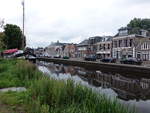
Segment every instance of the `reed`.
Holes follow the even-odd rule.
[[[29,109],[31,113],[35,113],[31,111],[33,107],[38,106],[38,108],[36,112],[40,113],[44,112],[42,111],[43,109],[49,113],[133,113],[133,111],[129,110],[119,103],[117,100],[113,99],[109,99],[104,95],[99,94],[95,93],[90,89],[86,87],[79,85],[81,84],[74,85],[74,82],[71,80],[64,81],[62,80],[57,80],[50,78],[46,77],[42,77],[40,80],[36,80],[34,81],[29,89],[29,93],[28,100],[30,100],[30,107]]]
[[[71,80],[63,81],[65,80],[57,80],[46,76],[38,70],[36,66],[33,64],[27,61],[21,60],[0,60],[0,88],[15,86],[23,86],[27,88],[28,90],[21,96],[21,100],[23,100],[22,104],[26,107],[27,111],[25,112],[30,113],[132,113],[134,112],[130,110],[122,105],[115,99],[110,99],[108,98],[104,95],[95,93],[90,89],[79,84],[73,84],[75,83]]]

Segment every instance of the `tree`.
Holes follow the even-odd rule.
[[[131,20],[127,26],[133,29],[139,29],[150,30],[150,19],[146,19],[134,18],[135,19]]]
[[[141,24],[142,28],[146,30],[150,30],[150,19],[143,19],[141,22]]]
[[[6,24],[4,27],[4,33],[5,35],[4,42],[7,48],[7,49],[11,49],[16,48],[21,49],[22,47],[22,32],[19,26],[11,24]]]
[[[2,32],[0,32],[0,50],[5,48],[4,40],[5,34]]]

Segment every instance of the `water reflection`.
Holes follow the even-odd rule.
[[[82,82],[82,84],[86,85],[89,87],[93,88],[99,92],[102,92],[107,94],[108,95],[114,96],[120,99],[120,101],[124,102],[127,104],[131,104],[135,105],[140,112],[149,113],[150,109],[149,107],[150,105],[150,79],[146,78],[138,77],[133,76],[131,77],[123,76],[119,74],[103,73],[101,71],[87,70],[83,68],[74,66],[69,66],[61,65],[50,63],[42,62],[38,62],[39,68],[41,68],[42,71],[47,73],[47,74],[51,75],[56,78],[65,79],[72,78],[76,81],[74,82]]]

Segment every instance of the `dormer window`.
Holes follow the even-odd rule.
[[[145,38],[147,35],[147,31],[145,30],[140,30],[140,35],[144,36]]]
[[[123,36],[128,34],[128,30],[123,30],[118,33],[120,34],[118,35]]]
[[[119,29],[119,36],[124,36],[128,35],[128,32],[129,28],[125,27],[121,27],[123,28]]]

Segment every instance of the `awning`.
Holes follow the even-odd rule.
[[[6,50],[2,53],[6,54],[10,54],[14,53],[18,51],[18,49],[8,49],[10,50]]]

